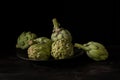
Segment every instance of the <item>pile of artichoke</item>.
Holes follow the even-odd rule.
[[[60,26],[60,23],[56,20],[58,19],[54,18],[52,19],[53,27],[52,33],[51,36],[50,34],[51,38],[43,37],[44,36],[39,37],[36,34],[29,31],[27,32],[22,32],[19,36],[17,40],[16,48],[19,48],[23,50],[27,50],[28,57],[29,59],[40,60],[49,60],[50,58],[51,57],[55,59],[56,60],[62,59],[66,59],[74,56],[75,50],[74,51],[75,46],[78,50],[80,49],[84,50],[89,58],[93,60],[98,61],[106,60],[108,57],[108,52],[104,45],[100,43],[92,41],[89,42],[84,44],[74,43],[72,43],[72,36],[69,30],[66,29]]]

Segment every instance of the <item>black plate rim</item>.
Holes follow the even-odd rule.
[[[56,61],[61,61],[74,59],[82,55],[84,52],[83,50],[75,49],[79,52],[74,51],[76,55],[73,55],[72,57],[64,59],[54,59],[54,58],[47,60],[41,60],[29,59],[27,56],[27,51],[25,50],[17,49],[16,52],[17,57],[23,60],[29,61],[33,61],[36,62],[34,61],[39,62],[43,62]]]

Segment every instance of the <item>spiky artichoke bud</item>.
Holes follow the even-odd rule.
[[[87,43],[82,45],[83,44],[75,43],[75,47],[79,48],[80,50],[80,48],[86,51],[88,57],[96,61],[102,61],[107,59],[109,54],[108,53],[108,52],[104,45],[100,43],[92,41],[91,41]]]
[[[29,42],[30,45],[40,43],[38,44],[43,44],[44,43],[49,45],[47,46],[51,46],[52,42],[52,40],[46,37],[39,37],[30,41]]]
[[[51,52],[51,47],[47,45],[49,44],[47,44],[43,43],[41,44],[34,44],[29,47],[27,51],[28,51],[28,57],[29,59],[38,60],[48,60],[50,56]]]
[[[51,55],[57,60],[58,59],[64,59],[69,58],[74,55],[73,46],[74,45],[70,42],[64,39],[60,39],[55,41],[52,43]]]
[[[56,18],[53,18],[52,20],[54,27],[53,26],[53,31],[51,36],[51,40],[54,41],[61,39],[65,39],[71,42],[72,41],[72,37],[70,32],[68,30],[61,27],[60,26],[60,22],[59,24]]]
[[[30,45],[29,46],[29,41],[34,39],[38,36],[36,34],[29,31],[27,32],[22,32],[19,36],[17,40],[16,48],[27,49]]]

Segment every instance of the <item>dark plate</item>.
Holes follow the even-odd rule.
[[[76,48],[74,48],[74,55],[73,56],[69,58],[56,60],[52,57],[49,58],[49,60],[39,60],[29,59],[28,57],[27,50],[23,50],[19,49],[15,50],[18,51],[16,53],[18,58],[22,59],[23,60],[31,61],[38,62],[47,62],[60,61],[68,61],[69,59],[69,61],[77,58],[83,55],[84,51]]]

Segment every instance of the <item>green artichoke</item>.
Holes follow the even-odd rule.
[[[46,37],[40,37],[35,39],[34,39],[30,41],[29,42],[30,45],[39,43],[40,44],[45,43],[49,45],[50,47],[52,43],[52,40]]]
[[[74,45],[70,42],[64,39],[60,39],[55,41],[52,43],[51,55],[56,59],[64,59],[69,58],[74,55],[73,46]]]
[[[34,39],[38,36],[36,34],[29,31],[30,32],[22,32],[18,38],[17,41],[16,48],[27,49],[30,45],[29,46],[29,41]]]
[[[65,39],[69,41],[72,41],[72,37],[70,32],[66,29],[62,28],[60,28],[60,24],[58,23],[56,18],[53,18],[52,20],[54,27],[53,28],[53,32],[51,36],[51,40],[54,41],[61,39]]]
[[[29,47],[27,51],[28,51],[28,57],[29,59],[38,60],[48,60],[51,54],[51,47],[47,45],[49,44],[42,43],[40,44],[34,44]]]
[[[77,48],[85,50],[89,58],[94,59],[92,60],[99,61],[106,60],[108,58],[108,54],[109,55],[107,50],[103,44],[97,42],[91,41],[87,43],[82,45],[83,44],[75,43],[75,47],[77,47]]]

